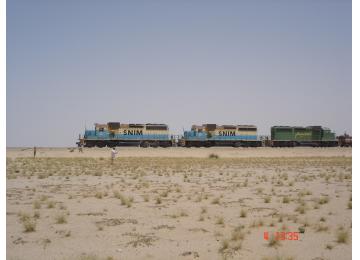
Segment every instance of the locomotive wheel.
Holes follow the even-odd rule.
[[[241,147],[241,143],[239,142],[235,142],[233,146],[233,147],[237,148]]]
[[[96,143],[96,147],[102,148],[105,147],[105,144],[101,142],[97,142],[99,143]]]
[[[107,144],[107,146],[111,148],[116,147],[116,143],[111,143],[113,142]]]
[[[143,142],[139,145],[143,148],[147,148],[151,146],[150,145],[149,142]]]
[[[158,142],[154,142],[154,144],[153,142],[151,146],[154,148],[158,148],[159,147],[159,143]]]

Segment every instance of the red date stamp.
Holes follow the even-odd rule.
[[[274,232],[272,233],[273,239],[278,240],[291,240],[289,241],[299,240],[299,232]],[[269,232],[265,231],[263,236],[264,238],[264,240],[269,240],[271,236],[271,234]]]

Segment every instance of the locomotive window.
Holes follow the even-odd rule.
[[[109,129],[119,129],[120,127],[120,123],[118,122],[109,122],[108,125]]]
[[[100,130],[98,131],[103,132],[104,130],[104,128],[102,127],[98,129]]]

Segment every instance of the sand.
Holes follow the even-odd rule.
[[[352,209],[352,180],[351,149],[347,148],[256,148],[241,149],[229,148],[180,148],[162,149],[120,148],[118,158],[111,165],[109,148],[87,149],[82,153],[65,148],[40,148],[35,160],[31,149],[21,148],[7,148],[7,259],[351,259]],[[300,232],[298,240],[271,240],[271,234],[278,232]],[[270,234],[270,240],[264,240],[264,231]],[[213,153],[220,158],[207,158]]]
[[[117,148],[120,157],[151,157],[174,158],[184,157],[199,158],[207,158],[212,152],[218,155],[222,158],[236,158],[259,157],[314,157],[318,156],[323,157],[352,156],[352,152],[351,148],[342,148],[338,147],[330,148],[314,148],[308,147],[286,148],[235,148],[229,147],[199,148],[182,148],[178,147],[170,148],[148,148],[126,147]],[[64,157],[75,158],[82,157],[91,157],[96,158],[103,157],[105,158],[110,157],[110,148],[84,148],[82,153],[79,152],[77,148],[37,148],[37,157]],[[7,157],[13,158],[20,157],[33,157],[33,148],[7,148]]]

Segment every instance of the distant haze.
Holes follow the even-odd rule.
[[[172,132],[179,134],[193,124],[211,123],[226,124],[253,124],[258,126],[259,134],[270,134],[271,125],[322,125],[331,128],[338,134],[351,133],[352,123],[351,84],[352,49],[351,42],[351,0],[314,0],[292,1],[285,0],[241,1],[80,1],[12,0],[7,2],[7,146],[73,146],[85,126],[92,128],[95,122],[119,121],[123,123],[168,123]]]

